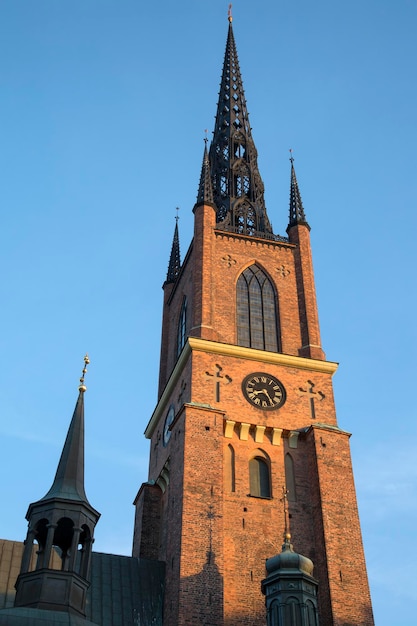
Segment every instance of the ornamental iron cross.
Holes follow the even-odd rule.
[[[213,373],[206,371],[205,374],[206,380],[211,380],[214,385],[214,394],[216,402],[220,402],[220,387],[221,383],[228,385],[232,382],[232,378],[226,374],[224,375],[221,373],[223,369],[219,364],[215,364],[217,371]]]
[[[325,397],[324,393],[320,391],[314,391],[315,384],[311,380],[307,380],[307,389],[304,389],[300,386],[298,390],[298,395],[300,396],[304,395],[309,398],[311,417],[312,419],[316,419],[315,406],[315,400],[322,401]]]

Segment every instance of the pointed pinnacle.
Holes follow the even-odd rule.
[[[290,192],[289,215],[289,224],[287,230],[293,226],[300,224],[307,226],[309,228],[305,215],[301,197],[296,176],[293,157],[291,156],[290,160],[291,164],[291,177]]]
[[[52,498],[57,498],[88,502],[85,492],[84,481],[84,392],[81,388],[76,404],[56,473],[54,481],[49,491],[41,500],[46,500]]]
[[[167,274],[166,283],[174,283],[178,275],[181,267],[180,254],[179,236],[178,225],[178,216],[177,214],[175,228],[169,263]]]
[[[213,205],[213,192],[211,179],[210,174],[210,166],[208,153],[207,148],[207,139],[205,139],[205,143],[202,166],[199,187],[197,196],[196,205],[209,203]]]

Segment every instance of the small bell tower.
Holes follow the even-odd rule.
[[[79,389],[79,394],[53,483],[46,495],[36,502],[30,504],[26,516],[29,524],[22,561],[20,573],[16,583],[15,607],[25,607],[64,612],[85,617],[86,594],[89,587],[89,573],[94,531],[100,515],[90,504],[85,493],[84,482],[84,396],[86,389],[84,380],[89,359],[86,354]],[[38,548],[35,569],[31,570],[32,555],[34,542],[38,543]]]
[[[291,537],[289,526],[287,490],[283,487],[283,497],[285,525],[284,536],[284,542],[282,546],[282,552],[266,561],[267,576],[262,582],[262,592],[265,596],[265,601],[267,612],[267,626],[319,626],[318,614],[317,593],[318,582],[313,576],[313,564],[310,559],[295,552],[291,543]]]

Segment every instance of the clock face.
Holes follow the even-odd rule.
[[[257,408],[264,410],[274,410],[280,408],[284,403],[286,399],[286,392],[281,382],[276,378],[270,374],[257,372],[246,376],[242,383],[242,390],[245,397],[251,404]]]
[[[168,410],[165,420],[163,432],[163,444],[165,447],[168,443],[171,436],[172,432],[170,429],[170,425],[171,425],[175,417],[175,412],[174,405],[171,405],[169,409]]]

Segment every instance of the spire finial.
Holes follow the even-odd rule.
[[[205,134],[204,141],[206,147],[207,147],[208,139],[208,129],[206,129],[204,130]]]
[[[233,20],[232,11],[232,3],[230,3],[228,7],[228,20],[230,24]]]
[[[290,155],[290,161],[292,165],[294,162],[293,153],[293,149],[291,149],[293,148],[289,149]]]
[[[84,383],[85,375],[87,372],[87,365],[89,365],[90,361],[87,353],[84,357],[84,365],[80,379],[79,391],[84,393],[87,389],[87,388]]]
[[[282,490],[282,494],[281,502],[283,502],[284,514],[284,536],[283,534],[284,542],[284,546],[289,545],[291,541],[291,537],[289,525],[288,500],[288,491],[283,485]]]
[[[179,209],[180,211],[179,207],[176,207],[176,211],[177,213],[175,217],[176,224],[178,224],[179,218]]]

